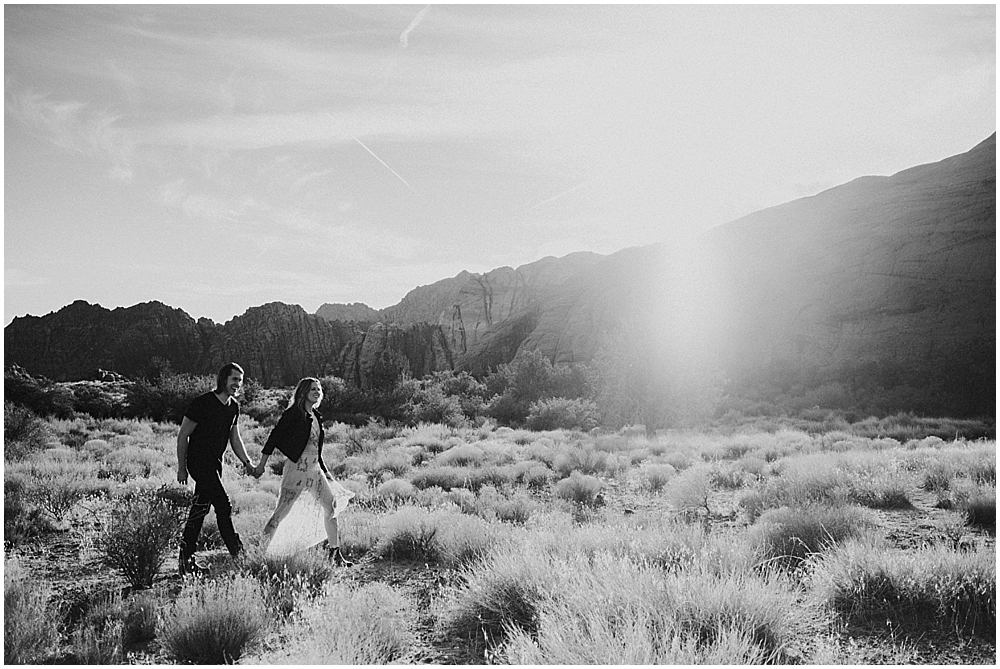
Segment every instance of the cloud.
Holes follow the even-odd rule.
[[[6,99],[6,110],[32,134],[66,151],[83,154],[100,160],[108,165],[108,174],[113,178],[127,182],[133,179],[134,140],[130,131],[117,126],[120,119],[118,115],[92,109],[85,103],[74,100],[52,100],[42,94],[33,92],[15,93]]]

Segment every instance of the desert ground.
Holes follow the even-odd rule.
[[[280,459],[258,480],[241,474],[230,452],[223,475],[247,551],[235,560],[226,552],[210,514],[198,555],[209,573],[182,577],[176,573],[176,531],[186,514],[190,491],[175,483],[175,423],[81,417],[39,421],[33,449],[5,438],[5,663],[488,664],[672,663],[677,664],[995,664],[995,440],[951,434],[942,423],[908,416],[870,420],[842,429],[777,421],[739,427],[651,432],[639,426],[610,433],[423,424],[410,427],[328,425],[325,458],[338,480],[356,494],[340,521],[342,546],[356,564],[337,568],[319,547],[282,557],[265,555],[256,544],[278,494]],[[256,457],[270,429],[245,415],[239,425],[252,457]]]

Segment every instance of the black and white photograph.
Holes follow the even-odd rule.
[[[4,4],[4,665],[186,665],[996,665],[996,4],[532,4],[195,4]]]

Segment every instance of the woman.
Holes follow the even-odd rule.
[[[277,507],[263,529],[265,546],[270,548],[281,523],[287,518],[298,500],[300,506],[311,500],[320,505],[323,526],[331,555],[337,565],[352,566],[340,550],[337,516],[346,506],[353,494],[331,478],[322,456],[324,437],[321,415],[315,410],[324,397],[319,379],[308,377],[303,379],[296,385],[291,406],[285,411],[272,431],[262,451],[261,459],[254,469],[254,476],[261,477],[268,458],[277,447],[286,457]],[[281,544],[306,544],[311,540],[317,542],[321,540],[318,519],[297,524],[306,526],[294,528],[290,535],[297,535],[297,539],[282,538]],[[308,498],[302,499],[303,493],[308,493]]]

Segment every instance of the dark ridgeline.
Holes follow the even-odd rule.
[[[256,307],[220,326],[156,302],[111,310],[79,301],[46,316],[17,318],[5,329],[5,360],[58,381],[88,378],[100,367],[131,376],[146,374],[154,358],[168,360],[174,371],[208,374],[228,360],[237,360],[264,385],[290,385],[305,375],[334,374],[361,385],[380,355],[392,350],[406,359],[414,376],[451,368],[480,374],[526,349],[540,350],[556,363],[589,362],[600,348],[631,347],[647,353],[650,366],[668,374],[679,365],[723,370],[727,378],[745,387],[790,388],[797,384],[924,388],[933,388],[934,410],[956,416],[994,414],[995,390],[995,134],[967,153],[885,177],[862,177],[847,184],[739,219],[681,244],[663,244],[627,249],[608,256],[578,253],[478,275],[467,272],[411,291],[399,304],[377,311],[364,305],[323,305],[315,316],[296,306],[274,303]]]

